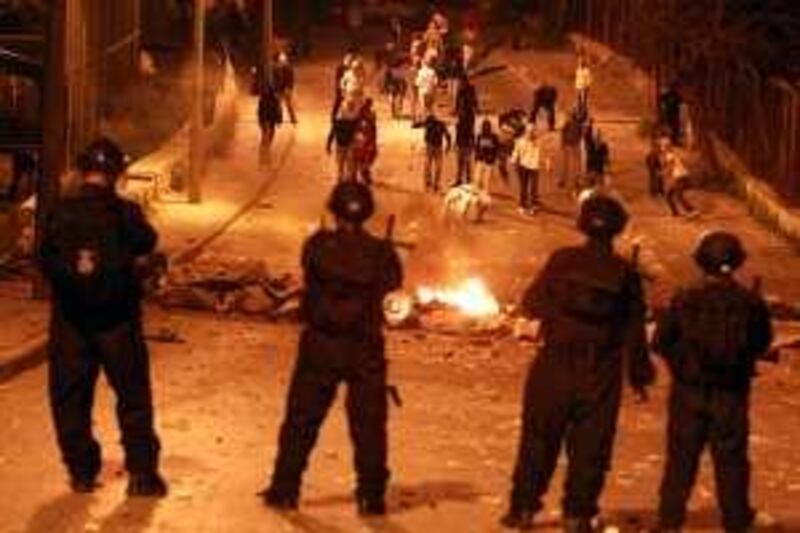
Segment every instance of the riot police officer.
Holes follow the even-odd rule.
[[[158,473],[159,443],[154,428],[148,352],[142,333],[139,284],[135,272],[135,260],[153,251],[158,236],[138,205],[115,195],[115,182],[125,169],[127,157],[111,140],[100,139],[87,147],[76,162],[83,180],[78,193],[63,199],[48,217],[39,254],[41,266],[53,292],[49,348],[49,392],[57,440],[75,492],[94,491],[101,466],[101,449],[92,434],[91,414],[95,386],[99,372],[103,371],[117,398],[117,413],[125,455],[125,465],[130,477],[127,491],[130,496],[164,496],[168,488]]]
[[[526,291],[522,304],[523,314],[541,320],[540,333],[541,347],[530,368],[524,392],[521,436],[511,494],[510,509],[500,522],[507,527],[530,529],[555,469],[561,446],[565,440],[568,462],[563,509],[566,531],[591,532],[591,521],[598,512],[598,501],[610,463],[622,388],[623,368],[627,366],[630,383],[642,397],[655,376],[647,350],[645,328],[645,307],[640,279],[634,265],[613,251],[613,238],[625,228],[628,216],[622,205],[611,197],[596,193],[582,203],[577,226],[588,238],[585,244],[559,249],[549,258],[539,276]]]
[[[301,254],[306,288],[301,307],[305,326],[300,337],[297,361],[289,389],[284,420],[279,434],[279,448],[270,486],[262,494],[265,505],[283,509],[297,508],[302,476],[320,428],[334,399],[338,385],[343,382],[347,384],[346,410],[354,447],[357,478],[356,496],[359,512],[366,515],[385,513],[384,495],[389,476],[387,465],[387,399],[386,364],[382,331],[382,303],[386,294],[402,284],[402,266],[391,243],[372,236],[362,226],[374,212],[374,200],[369,187],[355,182],[342,182],[333,189],[328,205],[336,220],[335,230],[321,229],[308,239]]]
[[[678,291],[659,318],[654,338],[654,348],[666,361],[673,378],[669,402],[667,461],[661,487],[659,514],[662,530],[679,531],[685,519],[686,505],[696,477],[700,457],[706,444],[710,444],[715,471],[718,499],[726,532],[744,532],[752,525],[754,514],[749,498],[748,425],[749,394],[756,361],[766,353],[772,341],[771,319],[768,307],[757,291],[741,286],[732,275],[747,258],[739,238],[729,232],[717,231],[703,236],[693,256],[703,273],[700,280]]]

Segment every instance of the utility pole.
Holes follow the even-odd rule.
[[[192,93],[192,106],[190,126],[189,173],[188,196],[190,203],[198,203],[202,201],[201,184],[204,176],[205,160],[203,104],[205,83],[204,76],[205,15],[205,8],[206,0],[195,0],[194,11],[194,35],[195,63]]]
[[[263,70],[262,75],[262,81],[266,83],[272,83],[272,61],[273,39],[273,0],[263,0],[263,9],[264,13],[262,23],[263,21],[262,33],[263,37],[262,50],[262,65]]]
[[[35,213],[34,232],[34,250],[39,250],[42,241],[45,224],[59,198],[61,177],[64,171],[66,162],[67,94],[65,64],[66,38],[66,0],[53,0],[48,11],[45,33],[45,58],[44,69],[40,81],[43,87],[41,111],[41,177],[36,182],[37,203]],[[37,270],[33,282],[33,297],[38,298],[45,298],[47,294],[46,284]]]

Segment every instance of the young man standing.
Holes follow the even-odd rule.
[[[524,214],[535,214],[539,208],[539,174],[541,155],[541,151],[534,124],[529,124],[526,133],[515,142],[513,151],[510,159],[516,169],[519,181],[519,213]]]
[[[411,127],[418,128],[424,128],[424,137],[426,149],[424,170],[425,190],[438,193],[440,189],[441,178],[444,153],[450,151],[452,142],[451,136],[445,123],[436,117],[436,115],[431,113],[427,117],[423,122],[416,123]]]
[[[482,123],[480,132],[475,141],[476,181],[477,188],[488,195],[490,191],[490,187],[493,180],[500,148],[500,142],[498,137],[494,132],[489,120],[485,119]]]

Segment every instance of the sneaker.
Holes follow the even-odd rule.
[[[298,509],[298,497],[279,493],[271,489],[267,489],[258,494],[260,495],[265,506],[281,511],[290,511]]]
[[[128,497],[165,497],[169,491],[166,483],[163,479],[157,472],[143,474],[132,474],[129,479],[127,490]]]
[[[359,498],[357,503],[359,516],[382,516],[386,514],[386,507],[384,499]]]
[[[690,219],[695,219],[699,217],[700,216],[700,212],[696,210],[692,210],[684,214],[685,218]]]
[[[523,207],[519,207],[517,210],[518,214],[523,215],[527,215],[529,210]]]
[[[524,531],[532,530],[534,525],[534,512],[530,510],[520,510],[510,509],[508,513],[501,518],[500,522],[502,526],[511,529],[516,529]]]
[[[88,494],[93,492],[99,485],[96,481],[94,477],[74,477],[70,479],[70,486],[73,492],[80,494]]]

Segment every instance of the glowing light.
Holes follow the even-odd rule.
[[[500,313],[500,307],[499,303],[480,278],[468,278],[457,285],[445,288],[429,287],[424,286],[417,289],[416,299],[423,305],[438,303],[454,307],[466,316],[477,318],[491,317]]]

